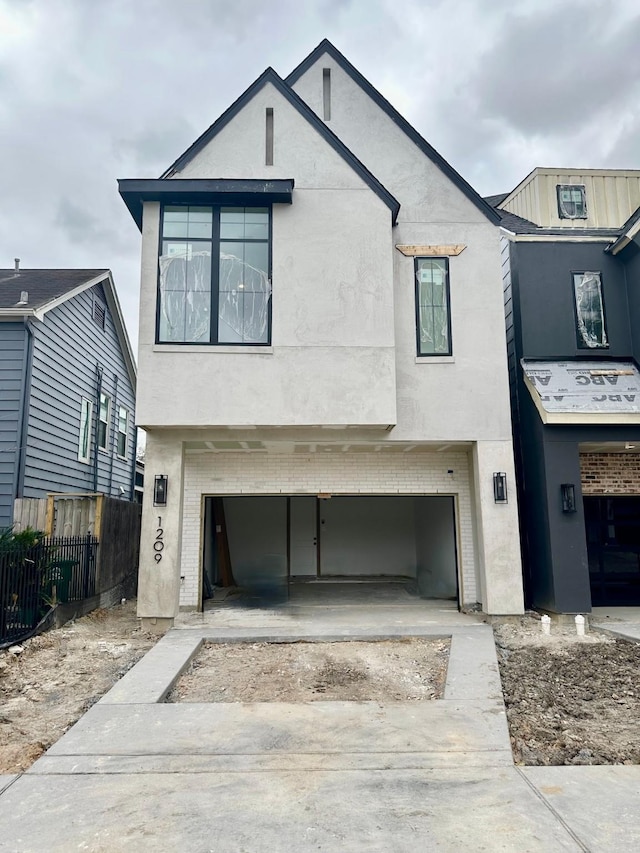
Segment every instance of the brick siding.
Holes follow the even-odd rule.
[[[640,495],[640,454],[634,453],[585,453],[580,455],[580,460],[582,491],[584,495],[607,495],[611,494],[628,495]]]

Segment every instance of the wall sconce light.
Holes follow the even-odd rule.
[[[153,502],[154,506],[166,506],[167,501],[168,475],[156,475],[154,479],[154,498]]]
[[[562,509],[563,513],[573,513],[577,511],[575,493],[575,485],[572,483],[561,483]]]
[[[494,499],[496,503],[508,503],[507,490],[507,476],[505,472],[495,472],[493,475],[493,479]]]

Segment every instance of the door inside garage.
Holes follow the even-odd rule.
[[[204,499],[204,589],[223,583],[225,572],[239,586],[279,582],[342,581],[398,579],[413,580],[420,595],[426,598],[453,599],[458,598],[456,534],[454,497],[448,496],[341,496],[323,497],[294,495],[290,496],[234,496]]]

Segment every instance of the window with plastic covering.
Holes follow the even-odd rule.
[[[608,348],[609,344],[607,338],[601,276],[600,272],[572,272],[575,310],[576,310],[577,336],[577,344],[579,348],[593,349],[602,348]]]
[[[271,337],[270,225],[270,207],[194,206],[165,205],[162,212],[157,329],[157,343],[241,345],[269,345]]]
[[[444,356],[452,354],[449,282],[449,267],[448,258],[423,258],[417,257],[414,261],[417,344],[417,356]]]

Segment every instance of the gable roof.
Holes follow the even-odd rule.
[[[616,237],[620,229],[604,228],[584,228],[580,229],[574,228],[569,229],[560,227],[544,227],[499,207],[505,195],[499,195],[484,198],[498,207],[497,211],[501,219],[501,226],[512,234],[519,235],[535,235],[553,237],[573,239],[583,237],[599,237],[605,242]]]
[[[46,313],[83,292],[101,283],[114,324],[132,385],[135,391],[137,370],[132,350],[111,272],[107,269],[14,269],[0,269],[0,319],[33,317],[42,321]],[[23,292],[28,293],[28,301],[23,305],[19,304]]]
[[[198,154],[245,106],[265,85],[271,84],[289,103],[325,140],[391,210],[393,224],[395,224],[400,206],[399,202],[308,106],[273,69],[268,67],[249,87],[164,173],[159,177],[163,179],[170,178],[178,172]]]
[[[482,198],[462,177],[418,132],[346,58],[330,41],[324,39],[284,80],[291,87],[324,53],[328,54],[342,69],[414,143],[491,222],[499,225],[500,219],[495,209]]]

